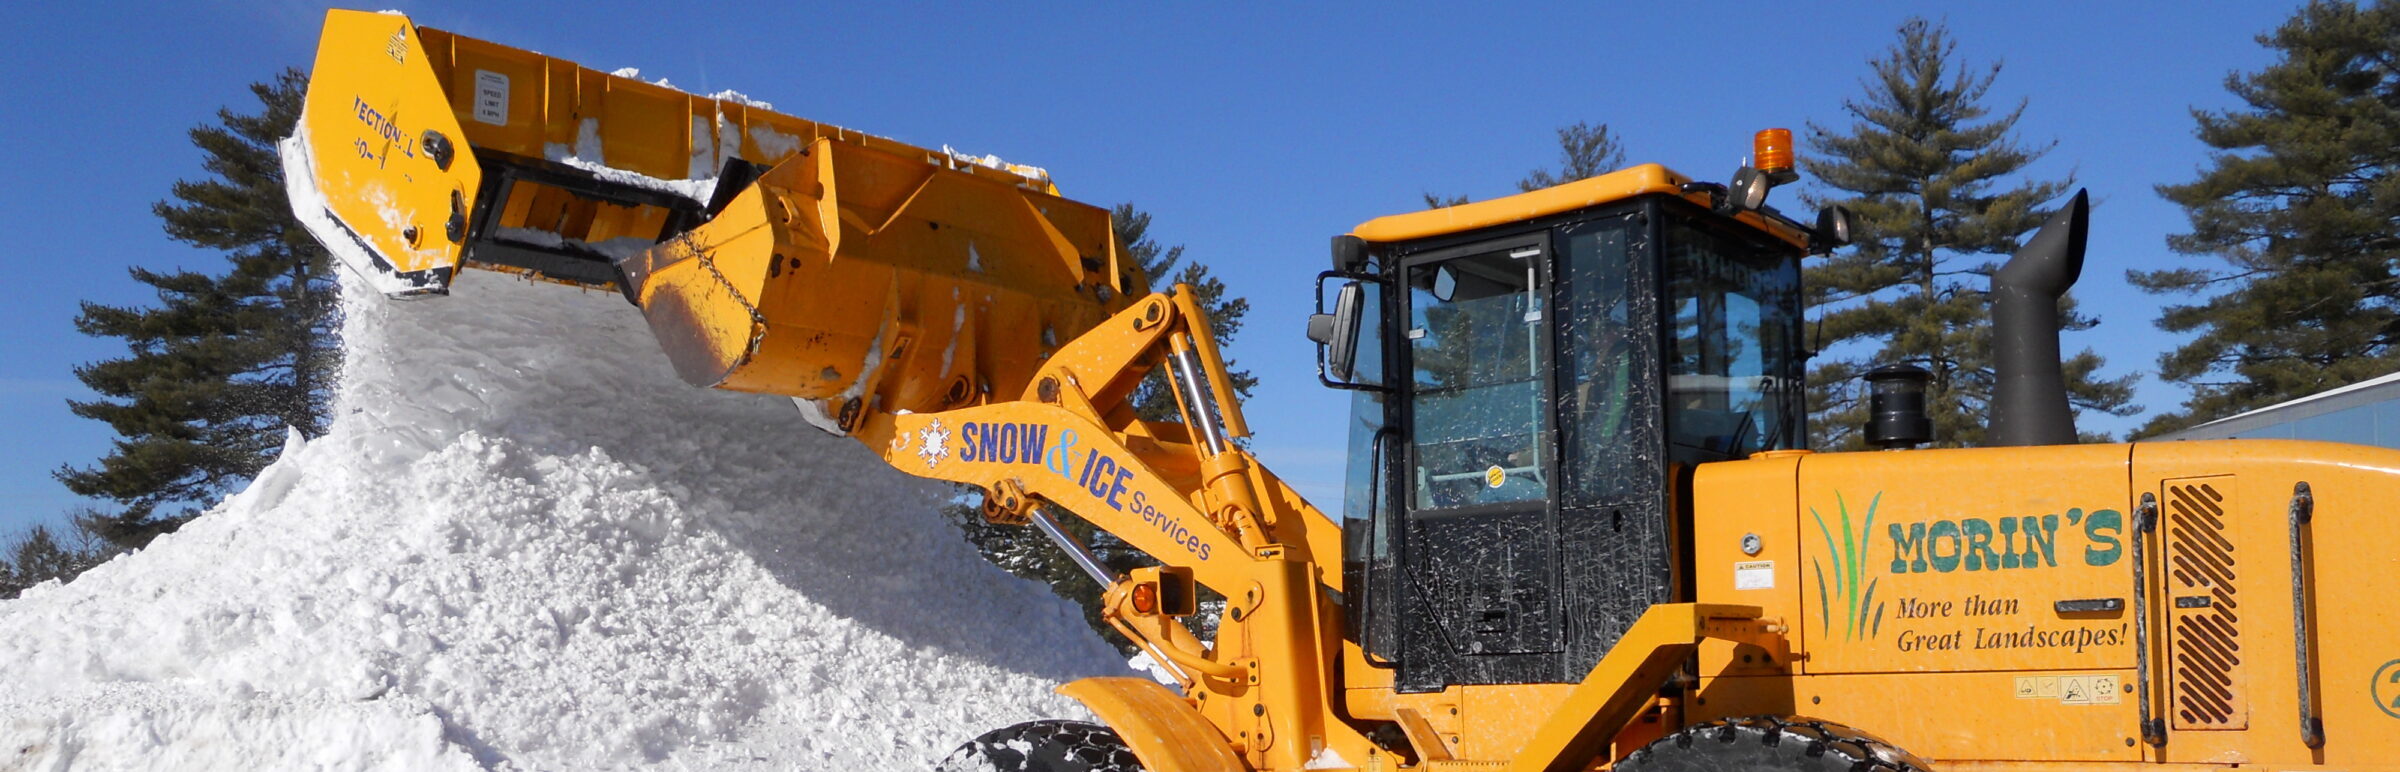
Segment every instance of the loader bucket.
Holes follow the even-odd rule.
[[[1146,279],[1116,252],[1107,211],[990,178],[861,145],[822,138],[762,176],[704,225],[619,264],[634,297],[682,378],[699,385],[817,400],[847,431],[862,408],[927,411],[965,405],[985,394],[1020,394],[1050,352],[1123,308],[1146,287]]]
[[[416,26],[398,13],[328,12],[300,124],[282,149],[294,210],[317,238],[384,293],[400,296],[446,293],[461,267],[478,267],[589,287],[617,285],[615,262],[703,223],[758,172],[792,157],[810,142],[827,138],[1009,186],[1054,193],[1041,170],[924,148],[783,114],[729,92],[716,99],[591,69],[533,52]]]
[[[929,411],[1022,392],[1046,356],[1147,291],[1147,278],[1117,251],[1107,210],[1060,198],[1042,170],[892,140],[785,115],[734,94],[706,98],[534,53],[414,25],[400,14],[331,11],[299,126],[282,148],[295,213],[343,262],[395,297],[446,293],[462,267],[484,268],[588,287],[615,287],[640,307],[680,376],[694,384],[798,397],[852,426],[861,406]]]

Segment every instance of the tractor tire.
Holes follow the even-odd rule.
[[[1061,720],[1037,720],[994,730],[960,746],[936,765],[936,772],[1141,772],[1142,767],[1128,747],[1112,729],[1095,723]]]
[[[1800,717],[1761,716],[1704,722],[1670,734],[1638,750],[1612,768],[1614,772],[1894,772],[1928,772],[1928,763],[1868,734],[1838,724]]]

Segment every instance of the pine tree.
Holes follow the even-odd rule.
[[[1472,202],[1471,197],[1464,195],[1442,195],[1428,192],[1421,194],[1427,209],[1435,209],[1456,206]]]
[[[1130,644],[1102,621],[1098,602],[1103,588],[1076,565],[1071,558],[1033,527],[990,524],[979,511],[979,492],[961,485],[957,502],[946,508],[945,514],[988,561],[1018,576],[1043,583],[1084,610],[1087,622],[1105,639],[1130,652]],[[1153,288],[1163,290],[1178,283],[1191,286],[1221,348],[1240,331],[1250,303],[1243,297],[1229,296],[1225,284],[1198,261],[1184,262],[1184,247],[1162,245],[1148,235],[1153,216],[1128,202],[1113,209],[1112,223],[1119,248],[1150,278]],[[1049,514],[1069,533],[1091,549],[1105,566],[1119,573],[1158,562],[1123,541],[1056,507],[1049,507]],[[1162,368],[1154,370],[1130,397],[1137,415],[1148,421],[1181,422],[1181,414]],[[1258,379],[1226,355],[1227,374],[1237,398],[1246,399]],[[1214,595],[1203,590],[1202,612],[1184,621],[1202,634],[1213,628],[1215,604],[1205,602]]]
[[[132,268],[132,278],[157,290],[158,306],[124,307],[85,302],[75,323],[84,334],[124,339],[129,355],[77,367],[76,376],[104,399],[69,402],[75,414],[105,422],[120,435],[112,452],[91,467],[62,467],[55,475],[75,493],[117,501],[123,511],[98,517],[98,530],[117,543],[135,547],[189,519],[203,505],[254,474],[273,459],[288,424],[313,435],[324,428],[327,393],[339,357],[331,339],[336,305],[327,254],[297,222],[289,207],[275,144],[296,125],[306,84],[306,74],[288,69],[273,80],[250,86],[262,108],[253,114],[219,110],[217,124],[193,128],[188,134],[203,153],[206,178],[176,182],[169,199],[153,205],[171,239],[225,252],[230,265],[223,274]]]
[[[1556,130],[1560,151],[1559,163],[1555,168],[1531,170],[1515,184],[1520,192],[1529,192],[1607,173],[1623,166],[1625,158],[1621,145],[1605,123],[1579,122]],[[1463,195],[1439,195],[1428,192],[1422,195],[1427,208],[1441,208],[1470,203],[1470,197]]]
[[[50,580],[71,581],[85,571],[114,555],[113,549],[87,527],[87,523],[79,517],[74,528],[62,538],[45,525],[37,525],[14,537],[0,549],[0,599],[14,599],[25,589]]]
[[[2383,375],[2400,367],[2400,201],[2400,7],[2387,2],[2364,8],[2338,2],[2312,2],[2259,42],[2278,53],[2278,61],[2255,73],[2229,75],[2226,86],[2247,107],[2223,112],[2194,111],[2198,137],[2216,150],[2196,181],[2158,186],[2160,194],[2185,208],[2192,230],[2166,239],[2174,252],[2223,265],[2129,272],[2129,279],[2149,293],[2200,297],[2194,303],[2165,306],[2156,322],[2163,330],[2199,335],[2160,358],[2162,377],[2192,388],[2181,409],[2151,419],[2140,434],[2154,434]]]
[[[1854,249],[1807,268],[1804,284],[1806,304],[1821,312],[1811,348],[1826,353],[1809,372],[1813,444],[1821,448],[1863,448],[1864,384],[1857,377],[1879,364],[1914,363],[1934,373],[1927,397],[1939,445],[1975,445],[1983,435],[1994,379],[1990,360],[1988,278],[1998,262],[2050,213],[2042,207],[2070,188],[2073,180],[2012,180],[2050,148],[2025,146],[2011,137],[2025,101],[1996,116],[1983,104],[2001,68],[1997,63],[1979,68],[1958,63],[1954,43],[1944,26],[1913,18],[1899,26],[1899,42],[1882,58],[1873,60],[1864,98],[1843,102],[1854,123],[1841,133],[1810,123],[1810,143],[1817,153],[1803,162],[1811,176],[1838,195],[1808,197],[1809,204],[1839,203],[1854,214]],[[2095,376],[2102,359],[2086,349],[2065,362],[2072,406],[2117,415],[2129,414],[2132,376],[2109,380]],[[2068,329],[2088,329],[2097,321],[2075,313],[2071,298],[2061,306]]]
[[[1118,245],[1151,280],[1154,289],[1163,290],[1182,283],[1192,286],[1201,309],[1208,315],[1213,334],[1222,350],[1242,328],[1249,304],[1246,298],[1227,296],[1223,281],[1213,276],[1207,266],[1197,261],[1184,263],[1182,245],[1164,246],[1147,235],[1153,216],[1128,202],[1113,208],[1112,224]],[[1174,397],[1167,389],[1164,371],[1154,371],[1133,397],[1137,414],[1148,421],[1180,421]],[[1240,399],[1247,399],[1258,380],[1249,371],[1237,367],[1233,357],[1225,353],[1227,377]]]
[[[1561,152],[1556,169],[1534,169],[1517,183],[1522,193],[1601,175],[1621,167],[1624,162],[1624,153],[1619,143],[1605,123],[1580,122],[1556,130]]]

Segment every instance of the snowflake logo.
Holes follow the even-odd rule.
[[[917,455],[924,458],[929,469],[934,467],[950,454],[947,445],[950,435],[938,418],[932,420],[916,434],[920,445]]]

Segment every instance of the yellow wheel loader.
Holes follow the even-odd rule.
[[[342,262],[393,297],[475,293],[470,266],[623,293],[644,315],[677,373],[695,385],[788,396],[824,430],[852,437],[902,471],[982,488],[988,518],[1042,529],[1106,587],[1104,616],[1178,681],[1099,677],[1062,685],[1101,722],[1036,722],[969,738],[946,766],[1029,770],[1848,770],[2400,769],[2400,521],[2400,452],[2338,444],[2252,441],[2077,445],[2058,372],[2056,299],[2080,271],[2086,206],[2079,194],[1995,278],[1999,387],[1992,448],[1928,450],[1920,373],[1894,367],[1873,375],[1875,453],[1805,450],[1799,262],[1846,241],[1847,218],[1835,209],[1802,224],[1763,205],[1770,188],[1794,178],[1788,133],[1764,131],[1752,166],[1717,184],[1648,164],[1507,198],[1371,220],[1334,239],[1309,332],[1321,345],[1320,379],[1353,393],[1348,484],[1338,518],[1305,502],[1237,442],[1250,434],[1203,312],[1187,289],[1154,292],[1113,241],[1106,211],[1061,197],[1044,172],[793,118],[732,97],[701,97],[373,13],[329,13],[301,125],[283,149],[296,213]],[[1098,563],[1047,514],[1056,508],[1118,536],[1163,564],[1119,575]],[[1141,421],[1127,398],[1153,371],[1164,371],[1183,421]],[[1199,586],[1227,599],[1211,641],[1190,632]]]

